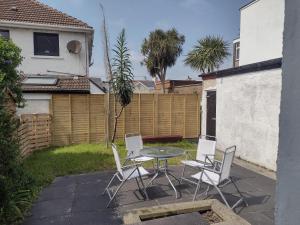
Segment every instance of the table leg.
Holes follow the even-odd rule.
[[[171,176],[176,180],[177,180],[180,185],[180,182],[174,175],[169,172],[168,167],[168,163],[166,158],[165,163],[165,168],[164,172],[167,179],[174,191],[176,196],[176,200],[178,198],[178,194],[177,190],[171,180],[169,176]]]
[[[176,189],[169,177],[168,174],[168,172],[166,171],[164,172],[166,177],[168,180],[168,181],[172,187],[175,193],[176,197],[176,200],[178,198],[178,194]]]

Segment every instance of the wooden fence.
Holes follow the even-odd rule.
[[[35,150],[46,148],[50,146],[51,144],[51,131],[50,127],[51,123],[51,118],[49,114],[29,114],[27,115],[22,115],[20,118],[20,123],[21,123],[19,128],[18,133],[20,141],[21,152],[23,156],[25,156],[29,154]]]
[[[200,96],[196,94],[135,94],[131,102],[122,113],[118,123],[117,138],[124,138],[125,133],[140,133],[144,136],[171,135],[181,135],[185,138],[194,138],[199,136],[200,132]],[[107,95],[82,95],[76,94],[68,95],[57,94],[52,96],[52,101],[50,106],[52,117],[52,144],[58,146],[76,143],[96,143],[105,140],[107,115],[105,105],[106,107]],[[112,135],[114,122],[112,114],[109,124],[110,135]],[[112,95],[110,98],[110,111],[114,112],[114,99]]]

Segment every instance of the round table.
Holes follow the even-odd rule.
[[[141,150],[140,153],[141,156],[151,157],[155,159],[156,161],[156,170],[155,174],[151,179],[147,186],[146,187],[153,183],[154,180],[161,174],[165,175],[165,176],[173,189],[177,198],[178,198],[178,194],[176,189],[169,176],[173,177],[176,180],[180,183],[180,180],[169,171],[168,166],[168,159],[180,156],[184,154],[184,150],[180,148],[174,147],[166,147],[158,146],[156,147],[148,147]],[[160,168],[160,162],[164,162],[164,166]]]

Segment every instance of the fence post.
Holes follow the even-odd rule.
[[[172,135],[172,112],[173,98],[173,92],[170,96],[170,110],[169,108],[170,112],[170,116],[169,114],[170,118],[170,135]]]
[[[71,144],[73,139],[72,119],[72,101],[71,97],[72,98],[71,94],[69,94],[69,116],[70,126],[69,126],[70,128],[69,133],[69,137],[68,141],[69,143],[67,144]]]
[[[158,108],[159,96],[158,94],[154,94],[153,109],[153,118],[154,116],[153,123],[153,136],[154,136],[158,135],[159,131],[158,133],[158,110],[159,110]]]
[[[183,134],[183,138],[186,138],[186,95],[184,95],[184,107],[183,105],[184,109],[184,122],[183,129],[184,127]]]
[[[141,95],[139,92],[139,94],[138,97],[139,95],[138,102],[138,111],[139,115],[138,113],[139,121],[139,132],[141,135]]]
[[[88,135],[87,133],[88,138],[86,139],[88,139],[88,143],[90,143],[90,131],[91,133],[90,128],[90,96],[88,93],[86,96],[86,101],[88,112],[87,114],[88,118],[88,125],[87,123],[88,129]]]

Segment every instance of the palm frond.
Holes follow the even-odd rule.
[[[220,37],[210,36],[208,36],[198,41],[197,45],[194,46],[194,47],[188,54],[184,61],[185,64],[191,66],[193,69],[202,71],[204,73],[213,71],[219,67],[224,61],[224,59],[230,55],[229,50],[229,44],[226,42]]]

